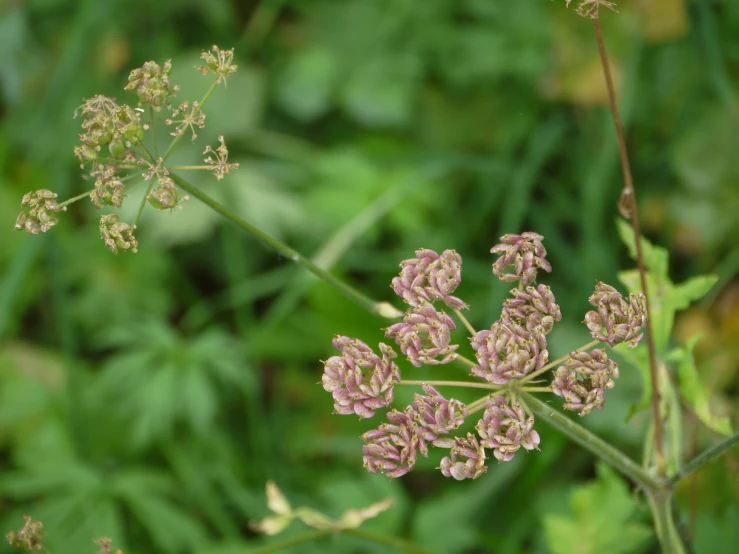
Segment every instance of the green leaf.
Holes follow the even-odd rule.
[[[700,299],[709,292],[712,287],[718,280],[718,276],[714,275],[701,275],[689,279],[668,289],[669,293],[666,300],[671,303],[672,307],[675,311],[687,308],[693,302]]]
[[[338,68],[334,53],[330,49],[316,45],[300,52],[291,58],[287,66],[279,78],[277,84],[277,98],[283,109],[295,118],[305,122],[314,120],[327,112],[331,106],[334,87],[338,77]]]
[[[624,481],[611,469],[605,464],[599,463],[597,467],[597,480],[577,487],[570,497],[571,514],[563,515],[561,511],[544,515],[544,526],[547,543],[553,554],[589,554],[595,552],[607,552],[611,554],[635,554],[645,551],[652,533],[650,527],[633,519],[637,506]]]
[[[689,339],[684,348],[678,349],[673,358],[679,360],[678,375],[681,396],[691,405],[701,422],[709,428],[724,435],[731,435],[733,431],[728,417],[720,417],[713,414],[711,410],[711,397],[709,391],[701,381],[695,363],[693,352],[695,345],[700,339],[702,335],[695,335]]]
[[[658,283],[668,278],[668,264],[669,256],[667,250],[653,244],[642,236],[641,243],[645,267],[649,272],[653,273]],[[624,220],[619,217],[616,222],[618,232],[630,255],[635,261],[637,257],[635,241],[633,228]]]

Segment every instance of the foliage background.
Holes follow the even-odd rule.
[[[228,203],[242,216],[322,262],[374,298],[392,300],[388,282],[416,248],[457,249],[466,261],[459,295],[471,305],[469,319],[478,329],[494,321],[507,289],[491,277],[489,248],[502,233],[535,230],[545,235],[554,271],[548,278],[565,316],[550,340],[552,356],[560,356],[588,339],[581,321],[595,280],[611,281],[630,262],[613,229],[621,175],[591,26],[558,2],[469,0],[302,0],[274,1],[6,0],[0,8],[0,222],[0,426],[0,529],[18,528],[25,512],[44,522],[53,553],[93,552],[92,538],[107,535],[128,552],[244,552],[265,541],[248,530],[247,521],[265,516],[264,482],[273,478],[293,501],[334,514],[393,496],[398,505],[365,527],[447,552],[569,552],[574,533],[588,534],[579,551],[646,552],[656,548],[640,502],[617,477],[558,434],[541,427],[542,451],[496,467],[475,482],[454,483],[439,476],[434,455],[401,481],[370,475],[361,467],[361,433],[377,424],[331,415],[331,400],[317,383],[334,333],[360,337],[372,345],[381,340],[383,323],[192,201],[171,216],[147,211],[140,223],[140,253],[114,257],[100,242],[95,209],[85,201],[73,206],[54,230],[41,238],[10,231],[24,192],[45,187],[68,197],[86,190],[72,152],[78,133],[72,114],[83,98],[99,92],[123,99],[127,73],[145,61],[172,58],[181,98],[199,99],[208,82],[191,67],[210,44],[236,48],[240,71],[208,102],[206,127],[196,146],[183,145],[174,162],[197,160],[205,145],[223,133],[242,168],[221,182],[197,176],[206,192]],[[696,350],[702,380],[713,393],[712,410],[734,416],[739,379],[739,247],[739,158],[734,138],[739,124],[739,3],[728,0],[622,1],[619,15],[603,13],[604,34],[612,56],[646,234],[671,250],[674,280],[712,271],[721,278],[706,299],[678,316],[676,343],[699,331],[707,334]],[[711,464],[679,491],[685,529],[695,537],[695,552],[724,552],[739,540],[737,452]],[[640,376],[626,367],[604,410],[583,423],[638,458],[647,410],[628,415],[640,396]],[[298,548],[294,552],[386,552],[370,544],[343,538]],[[687,414],[686,448],[693,453],[716,439]],[[459,367],[418,370],[401,367],[409,378],[460,376]],[[143,191],[132,191],[127,209],[134,210]]]

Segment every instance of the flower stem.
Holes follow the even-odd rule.
[[[518,381],[519,385],[522,385],[534,379],[534,378],[566,361],[570,356],[569,352],[568,354],[561,357],[547,364],[538,370],[526,376]],[[594,340],[575,350],[584,351],[598,344],[601,341]]]
[[[647,309],[646,334],[649,362],[651,389],[651,401],[652,413],[655,425],[655,450],[658,473],[663,476],[666,470],[664,452],[662,422],[660,417],[656,354],[652,325],[652,321],[644,260],[641,243],[641,237],[640,224],[636,197],[622,124],[618,110],[609,62],[598,17],[592,19],[607,88],[612,117],[616,133],[624,185],[621,194],[620,206],[622,215],[630,217],[634,233],[638,271]]]
[[[500,390],[504,388],[502,385],[493,385],[489,384],[464,381],[448,381],[442,380],[438,381],[420,380],[402,380],[396,384],[403,385],[421,385],[426,384],[434,386],[447,386],[451,387],[474,388],[492,390]]]
[[[454,312],[464,325],[470,333],[471,335],[475,335],[476,333],[475,329],[474,329],[466,318],[459,309],[455,309]]]
[[[89,196],[91,192],[90,190],[87,191],[82,193],[74,197],[70,198],[59,204],[58,205],[59,209],[64,207],[80,200],[84,198]]]
[[[416,554],[434,554],[434,551],[422,547],[405,540],[394,537],[381,535],[373,533],[360,529],[347,529],[340,530],[342,534],[358,537],[376,543],[392,547],[396,549]]]
[[[520,394],[534,415],[538,418],[545,421],[577,443],[608,463],[640,486],[651,491],[660,491],[664,489],[662,482],[650,474],[643,468],[622,452],[604,441],[593,433],[552,408],[537,398],[521,390]]]
[[[155,113],[152,106],[149,104],[150,123],[151,135],[154,152],[157,158],[159,157],[158,148],[156,137],[154,119],[154,115]]]
[[[517,388],[516,390],[524,392],[552,392],[552,388],[550,387],[520,387],[522,388]]]
[[[472,367],[476,366],[477,364],[473,361],[466,357],[461,355],[457,355],[459,356],[455,359],[462,362]]]
[[[319,539],[334,533],[332,529],[321,529],[323,530],[314,531],[279,541],[263,547],[250,551],[250,554],[269,554],[275,552],[280,552],[289,547]]]
[[[227,207],[217,202],[187,181],[174,174],[169,175],[178,186],[245,231],[256,237],[281,254],[294,262],[303,266],[328,284],[334,287],[348,297],[356,302],[369,311],[376,314],[389,319],[401,318],[404,314],[387,302],[377,302],[373,300],[323,269],[295,250],[284,243],[261,230],[234,213]]]
[[[143,196],[137,212],[132,224],[133,227],[135,228],[141,216],[147,202],[149,194],[154,183],[154,179],[151,179],[148,186],[147,190]]]
[[[184,165],[182,166],[168,166],[167,168],[170,170],[212,170],[212,166],[206,165]]]
[[[721,455],[727,450],[739,443],[739,433],[736,433],[698,455],[685,465],[682,469],[668,479],[669,485],[674,486],[690,474]]]

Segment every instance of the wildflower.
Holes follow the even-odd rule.
[[[372,417],[377,409],[388,406],[393,400],[393,385],[400,381],[400,373],[396,364],[390,360],[398,355],[389,346],[382,343],[379,345],[383,358],[376,355],[368,345],[358,339],[353,339],[343,336],[336,336],[332,343],[334,347],[341,350],[341,355],[329,358],[324,364],[324,374],[322,378],[322,384],[325,390],[332,393],[335,413],[345,415],[356,413],[361,418]],[[367,374],[362,370],[370,370]]]
[[[523,286],[532,284],[536,279],[539,269],[551,272],[551,266],[546,259],[546,250],[542,244],[543,236],[532,232],[525,232],[521,235],[507,234],[500,238],[501,243],[491,248],[491,253],[502,254],[493,265],[493,273],[502,281],[507,282],[520,281]],[[506,270],[513,270],[507,273]]]
[[[200,110],[198,101],[192,102],[192,106],[186,100],[176,109],[172,113],[172,117],[165,120],[165,125],[170,125],[177,124],[177,126],[171,134],[173,136],[178,136],[183,135],[188,128],[191,133],[191,140],[194,140],[198,137],[194,127],[204,128],[205,122],[205,114]],[[181,113],[181,119],[173,119],[180,115]]]
[[[581,0],[575,12],[582,17],[594,19],[597,19],[599,14],[599,9],[601,5],[615,12],[617,12],[615,3],[607,0]],[[571,0],[567,0],[567,7],[570,4]]]
[[[590,304],[597,307],[597,311],[589,311],[585,317],[585,322],[593,338],[608,343],[611,347],[623,342],[629,342],[629,349],[637,346],[643,335],[639,332],[646,324],[647,311],[645,298],[643,294],[630,294],[628,304],[623,298],[621,294],[614,288],[599,281],[593,294],[589,299]]]
[[[439,468],[444,476],[448,477],[450,476],[457,480],[470,479],[475,479],[486,472],[487,468],[484,464],[486,458],[483,445],[479,443],[476,436],[469,432],[465,438],[459,437],[454,438],[451,444],[450,456],[442,458]]]
[[[536,287],[529,286],[524,289],[513,289],[509,292],[514,296],[504,302],[501,319],[506,324],[513,322],[525,327],[530,331],[534,331],[535,327],[541,326],[546,334],[550,332],[555,321],[561,321],[561,314],[559,306],[555,302],[555,298],[549,286],[540,284]]]
[[[217,45],[211,47],[211,52],[203,51],[200,57],[205,61],[205,66],[201,66],[197,67],[204,76],[212,72],[217,76],[216,83],[220,84],[223,79],[225,85],[227,76],[237,70],[238,66],[233,63],[234,49],[221,50]]]
[[[478,364],[472,368],[472,374],[485,379],[495,384],[504,384],[513,379],[519,379],[536,369],[543,367],[547,362],[549,356],[544,328],[540,325],[535,327],[530,331],[515,321],[504,322],[499,320],[492,324],[491,329],[480,331],[470,338],[472,346],[475,351]]]
[[[147,196],[148,202],[154,207],[159,210],[169,209],[170,211],[181,206],[181,202],[190,198],[186,195],[180,198],[178,188],[170,177],[161,175],[158,179],[158,186],[151,189]]]
[[[141,123],[139,113],[128,105],[117,105],[113,99],[102,95],[98,95],[86,101],[75,112],[75,117],[82,116],[83,120],[81,126],[84,132],[79,135],[81,144],[74,149],[75,156],[80,160],[82,168],[87,162],[96,160],[102,147],[106,145],[111,156],[118,159],[126,159],[130,157],[126,151],[143,139],[145,126]]]
[[[138,243],[133,234],[133,228],[129,225],[125,223],[119,222],[119,216],[115,213],[101,216],[100,225],[100,233],[107,247],[115,254],[120,250],[130,250],[135,253],[137,251]]]
[[[9,532],[5,536],[9,544],[14,548],[21,548],[30,552],[45,550],[42,540],[44,535],[43,524],[39,521],[33,520],[30,515],[24,515],[25,525],[16,531]]]
[[[180,87],[171,85],[169,78],[172,70],[171,60],[166,60],[163,66],[153,61],[146,62],[142,67],[132,70],[129,76],[129,83],[123,88],[126,90],[135,90],[141,104],[149,104],[156,110],[160,109],[165,103],[168,97],[174,96]]]
[[[456,329],[453,320],[443,312],[436,311],[432,305],[427,304],[418,307],[406,314],[402,322],[392,325],[386,329],[386,336],[394,339],[408,359],[414,366],[419,367],[424,364],[435,365],[448,363],[459,357],[455,351],[459,345],[450,345],[450,332]]]
[[[408,304],[414,307],[437,301],[442,301],[449,307],[453,309],[460,309],[467,306],[462,300],[451,295],[461,282],[461,257],[455,250],[444,250],[440,256],[435,251],[423,248],[416,251],[416,257],[402,261],[400,265],[401,269],[400,275],[393,278],[391,286],[396,294],[402,298]]]
[[[481,443],[484,447],[492,449],[495,457],[499,462],[512,460],[516,452],[522,447],[527,450],[537,449],[541,439],[538,434],[533,428],[534,416],[527,416],[522,406],[517,403],[510,404],[501,394],[487,401],[483,418],[479,420],[476,428],[482,440]]]
[[[229,153],[222,135],[218,137],[220,144],[215,150],[208,145],[203,153],[204,154],[212,153],[214,157],[209,156],[204,160],[206,164],[214,166],[211,170],[218,180],[222,180],[225,174],[227,174],[230,170],[239,168],[239,163],[228,163],[228,157]]]
[[[58,223],[58,219],[53,212],[65,211],[67,207],[60,207],[56,202],[57,194],[45,189],[34,191],[23,195],[21,206],[25,209],[19,215],[14,226],[15,230],[24,230],[33,234],[37,234],[47,231]]]
[[[421,386],[428,396],[416,394],[415,399],[409,408],[408,413],[413,415],[414,420],[419,425],[427,428],[437,435],[443,435],[461,426],[467,414],[466,404],[453,399],[447,400],[431,385],[425,384]]]
[[[615,386],[614,380],[619,377],[618,364],[607,357],[605,349],[594,349],[589,352],[575,351],[571,352],[567,361],[555,371],[555,377],[551,385],[554,394],[565,399],[564,409],[576,411],[580,410],[579,416],[585,416],[595,408],[602,409],[605,401],[605,391]]]

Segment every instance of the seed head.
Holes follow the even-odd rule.
[[[460,345],[450,344],[450,334],[456,327],[452,319],[446,313],[436,311],[430,303],[415,308],[406,314],[403,321],[386,328],[386,336],[394,339],[408,359],[414,366],[419,367],[424,364],[435,365],[449,363],[458,357],[456,351]]]
[[[218,137],[220,144],[216,149],[212,149],[208,144],[203,154],[213,154],[213,156],[209,156],[204,160],[206,164],[213,166],[211,172],[216,176],[217,180],[222,180],[225,174],[227,174],[230,170],[239,168],[239,163],[228,163],[228,159],[229,153],[222,135]]]
[[[17,218],[14,229],[19,230],[24,230],[32,234],[39,234],[47,231],[58,223],[58,219],[54,214],[55,212],[66,211],[66,207],[60,207],[56,202],[57,194],[45,189],[42,189],[25,194],[22,199],[22,207],[24,208]]]
[[[448,477],[452,477],[457,480],[471,479],[475,479],[486,472],[488,468],[484,465],[486,458],[483,445],[479,443],[477,437],[469,432],[465,438],[460,437],[456,437],[450,450],[450,456],[444,457],[441,461],[439,468],[444,476]]]
[[[411,306],[416,307],[442,300],[449,308],[460,309],[467,306],[462,300],[451,295],[461,282],[461,270],[462,258],[455,250],[444,250],[440,256],[435,251],[423,248],[416,251],[416,257],[402,261],[400,265],[401,269],[400,275],[393,278],[391,286],[396,294]]]
[[[102,215],[100,222],[100,234],[106,245],[114,254],[118,254],[119,250],[137,252],[138,243],[133,234],[133,228],[129,225],[119,221],[119,216],[115,214]]]
[[[169,79],[172,69],[171,60],[166,60],[163,66],[153,61],[146,62],[142,67],[132,70],[129,76],[129,83],[123,88],[126,90],[135,90],[139,100],[140,104],[149,104],[156,110],[160,110],[162,106],[166,104],[168,97],[174,97],[179,87],[171,84]]]
[[[629,349],[637,346],[643,335],[640,330],[646,325],[647,312],[646,299],[642,293],[636,294],[630,293],[628,304],[616,289],[600,281],[596,286],[594,294],[588,300],[598,311],[588,311],[584,320],[594,339],[607,343],[612,347],[623,342],[629,342]]]
[[[238,66],[233,63],[234,49],[221,50],[218,46],[213,45],[210,52],[204,50],[201,54],[201,59],[205,61],[205,66],[199,66],[197,67],[204,76],[210,73],[214,73],[217,77],[216,82],[220,84],[222,80],[226,85],[226,77],[237,70]]]
[[[605,392],[616,385],[614,381],[619,376],[618,365],[612,360],[607,357],[605,349],[594,349],[589,352],[575,351],[571,352],[567,361],[555,371],[555,377],[552,383],[552,389],[555,394],[565,399],[564,410],[580,411],[579,416],[585,416],[595,408],[602,409],[605,401]]]
[[[493,272],[501,281],[508,282],[520,281],[524,286],[532,284],[536,279],[539,269],[551,272],[551,266],[546,259],[546,251],[542,243],[544,236],[531,232],[525,232],[520,235],[507,234],[500,238],[501,243],[491,248],[491,253],[502,254],[493,265]]]
[[[495,457],[499,462],[512,460],[516,452],[522,447],[527,450],[537,449],[541,439],[538,434],[533,428],[534,416],[527,416],[522,406],[516,402],[511,405],[501,394],[487,401],[486,408],[482,418],[478,422],[476,428],[481,438],[481,443],[484,447],[492,449]]]

